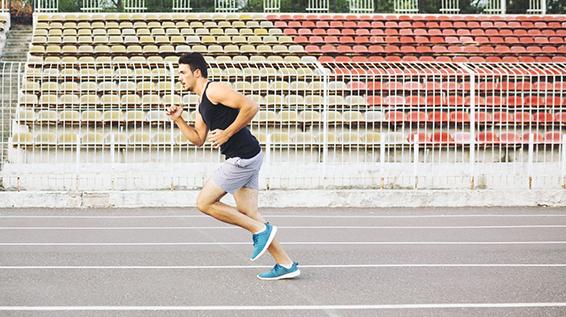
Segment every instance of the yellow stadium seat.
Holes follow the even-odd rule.
[[[362,141],[363,142],[367,144],[379,144],[381,141],[381,134],[378,132],[365,132],[367,133],[363,134],[361,139]]]
[[[33,109],[20,109],[16,114],[16,121],[17,121],[22,124],[33,124],[35,121],[36,115]]]
[[[63,132],[59,134],[58,139],[58,144],[61,145],[66,145],[71,146],[79,144],[79,139],[78,135],[74,132]]]
[[[88,132],[84,134],[83,134],[81,138],[81,144],[86,145],[103,145],[104,143],[104,134],[99,132]]]
[[[91,94],[87,94],[85,95],[81,95],[80,98],[80,103],[82,106],[89,107],[94,107],[99,105],[99,98],[97,95]]]
[[[41,95],[39,99],[39,106],[44,108],[47,107],[54,107],[58,105],[58,99],[57,95],[47,95],[43,94],[45,95]]]
[[[274,133],[270,133],[269,135],[271,142],[271,143],[278,144],[286,144],[290,143],[290,138],[288,133],[278,132],[272,132]]]
[[[102,122],[105,123],[121,123],[125,120],[123,112],[118,110],[111,110],[109,111],[104,111],[102,115]]]
[[[125,123],[136,123],[145,122],[146,120],[146,113],[143,111],[136,110],[134,111],[126,111],[124,118]]]
[[[61,111],[59,115],[59,121],[64,124],[66,124],[75,125],[80,123],[80,115],[78,111],[70,110],[64,110],[66,111]],[[74,96],[77,97],[78,100],[78,96]]]
[[[120,102],[122,106],[129,107],[136,107],[142,104],[141,99],[137,94],[125,94],[127,95],[122,95]]]
[[[75,107],[80,105],[80,103],[79,96],[74,94],[62,94],[60,98],[59,104],[63,106],[64,107]]]
[[[40,132],[35,135],[34,140],[34,144],[39,145],[56,145],[57,143],[57,135],[53,132]]]
[[[134,132],[128,134],[128,144],[133,145],[148,145],[151,143],[149,133],[145,132]]]
[[[364,119],[362,114],[358,111],[344,111],[342,114],[342,120],[345,122],[353,123],[364,122]]]
[[[322,121],[320,112],[310,110],[306,110],[299,113],[299,121],[305,123],[321,122]]]
[[[120,103],[120,97],[117,95],[110,95],[106,94],[108,95],[102,95],[100,99],[100,104],[105,107],[107,107],[118,106]]]
[[[32,133],[28,132],[17,132],[12,135],[12,143],[17,146],[33,145],[33,137]]]
[[[283,123],[297,123],[299,120],[298,112],[296,111],[292,111],[284,110],[279,112],[279,120]]]
[[[291,139],[293,143],[306,144],[311,144],[316,143],[314,135],[310,132],[298,132],[293,134],[292,133]]]

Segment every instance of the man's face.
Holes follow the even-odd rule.
[[[179,80],[181,83],[183,87],[183,89],[193,92],[195,87],[197,78],[195,76],[196,73],[200,73],[200,71],[199,70],[195,70],[194,74],[190,69],[189,65],[185,64],[180,64],[179,67]]]

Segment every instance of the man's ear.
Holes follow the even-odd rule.
[[[195,78],[199,78],[202,77],[202,73],[200,69],[195,69],[194,73],[193,71],[193,75]]]

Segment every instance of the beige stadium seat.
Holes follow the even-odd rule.
[[[171,145],[174,143],[170,132],[155,132],[157,133],[152,133],[151,138],[151,144],[156,145]]]
[[[78,50],[77,53],[78,55],[82,55],[93,54],[94,52],[94,47],[90,45],[80,45]]]
[[[269,86],[269,90],[274,91],[286,91],[290,90],[290,86],[289,82],[285,81],[272,81]]]
[[[199,102],[199,96],[195,94],[186,94],[188,95],[184,95],[182,98],[183,105],[187,105],[196,106]]]
[[[304,47],[300,45],[289,45],[288,48],[290,54],[305,54]]]
[[[332,81],[328,83],[328,89],[331,90],[346,90],[348,89],[346,83],[342,81]]]
[[[116,95],[115,95],[105,94],[107,95],[102,95],[100,99],[100,105],[102,105],[104,107],[115,107],[119,105],[120,105],[120,96]]]
[[[129,63],[129,58],[126,56],[113,56],[112,59],[112,63],[115,64],[124,64]],[[119,66],[124,67],[123,65],[119,65]],[[130,51],[130,48],[129,49]]]
[[[62,49],[61,50],[61,54],[64,55],[76,55],[78,52],[77,47],[74,45],[64,45]],[[71,43],[77,43],[78,40],[77,39],[73,39],[75,40]]]
[[[146,64],[147,62],[147,61],[146,57],[142,56],[132,56],[129,61],[131,62],[129,63],[140,64]]]
[[[158,54],[160,53],[160,49],[155,45],[146,45],[144,46],[143,47],[143,53],[146,55],[154,54],[152,55]],[[149,57],[148,58],[149,60]]]
[[[246,91],[251,91],[253,90],[252,86],[253,87],[251,83],[247,81],[238,81],[233,84],[233,88],[236,90],[241,92]]]
[[[148,56],[147,59],[147,63],[151,64],[155,64],[159,65],[163,63],[164,61],[164,59],[160,56]],[[145,47],[144,48],[144,52],[146,52]]]
[[[324,103],[323,97],[318,95],[308,95],[304,97],[304,99],[305,105],[310,106],[322,106]]]
[[[33,136],[31,132],[17,132],[12,135],[12,143],[17,146],[33,145]]]
[[[218,56],[215,58],[215,62],[218,63],[232,63],[232,57],[228,56],[221,55],[223,56]]]
[[[248,36],[247,39],[247,43],[250,44],[257,45],[255,44],[260,44],[264,43],[264,42],[261,37],[257,36]]]
[[[80,123],[80,115],[78,111],[70,110],[64,110],[59,113],[59,121],[64,124],[69,125],[76,125]],[[78,100],[78,96],[76,96],[77,98]]]
[[[236,36],[232,36],[231,41],[235,44],[243,44],[247,43],[247,38],[245,36],[241,36],[237,35]]]
[[[113,81],[103,81],[98,84],[98,88],[99,92],[106,93],[114,92],[118,91],[118,85]]]
[[[292,95],[288,95],[285,97],[285,101],[287,106],[301,106],[305,104],[305,101],[303,96],[294,94],[290,94]]]
[[[225,45],[224,48],[224,53],[227,54],[240,54],[240,50],[238,46],[230,44],[231,45]]]
[[[71,108],[79,106],[80,104],[79,96],[74,94],[62,94],[58,103],[64,107],[69,107]]]
[[[272,52],[275,54],[285,54],[289,53],[289,50],[287,46],[283,45],[282,45],[277,44],[272,46]]]
[[[378,132],[366,132],[366,133],[362,135],[361,140],[363,143],[370,144],[379,144],[381,141],[381,134]]]
[[[215,44],[216,42],[216,37],[214,36],[202,36],[200,40],[201,43],[204,44],[208,45],[211,44]]]
[[[364,122],[364,118],[360,111],[344,111],[342,114],[342,119],[344,122],[353,123]]]
[[[383,112],[379,111],[368,111],[364,113],[364,117],[366,122],[380,122],[385,121],[385,115]]]
[[[96,45],[94,49],[94,53],[97,54],[99,54],[110,55],[112,52],[109,46],[105,45]]]
[[[41,95],[39,99],[39,106],[43,108],[50,107],[56,107],[58,104],[58,99],[57,95],[47,95],[43,94],[45,95]]]
[[[157,87],[154,81],[143,81],[137,83],[136,88],[137,91],[142,93],[145,94],[158,91],[157,90]]]
[[[279,120],[283,123],[291,123],[293,124],[298,122],[299,120],[299,115],[297,111],[292,111],[284,110],[279,112]]]
[[[283,67],[278,70],[278,74],[282,75],[283,76],[296,76],[297,74],[297,70],[293,68]]]
[[[100,146],[104,144],[104,134],[99,132],[88,132],[84,134],[83,134],[81,138],[81,144],[89,146]]]
[[[79,143],[79,139],[78,135],[74,132],[63,132],[59,134],[58,139],[58,144],[64,146],[75,146]]]
[[[265,105],[269,106],[273,106],[282,105],[285,103],[284,97],[280,95],[266,95],[265,98]]]
[[[111,110],[107,111],[104,111],[102,115],[102,122],[105,123],[121,123],[125,121],[124,114],[122,111],[118,110]]]
[[[126,94],[135,92],[137,88],[135,82],[127,81],[121,81],[118,85],[118,91],[122,94]]]
[[[137,110],[133,110],[135,111],[126,111],[124,118],[125,122],[128,123],[141,123],[146,122],[146,112]]]
[[[256,137],[260,144],[266,144],[267,138],[266,133],[257,131],[253,131],[253,135]]]
[[[239,31],[237,29],[233,28],[225,28],[224,30],[224,34],[227,36],[239,36]]]
[[[56,145],[57,143],[57,135],[53,132],[37,132],[39,133],[35,134],[34,140],[34,144],[37,145],[43,146],[50,145]]]
[[[127,107],[133,108],[137,107],[142,104],[140,96],[136,94],[125,94],[127,95],[122,95],[120,102],[122,106]]]
[[[284,60],[282,56],[272,55],[268,56],[267,55],[266,61],[270,63],[284,63]]]
[[[255,92],[268,91],[269,89],[269,82],[265,81],[253,81],[252,86],[252,90]]]
[[[244,54],[253,54],[257,53],[256,47],[253,45],[249,45],[245,44],[247,45],[241,45],[240,48],[240,52]]]
[[[246,56],[241,55],[237,55],[232,58],[233,63],[245,63],[249,62],[249,58]]]
[[[183,104],[181,96],[177,95],[165,95],[162,97],[161,104],[165,107],[172,105],[181,105]]]
[[[255,35],[253,30],[248,28],[241,28],[243,29],[239,29],[239,32],[240,36],[253,36]]]
[[[299,113],[299,121],[305,123],[321,122],[322,120],[320,112],[316,111],[308,110],[306,110]]]
[[[42,94],[46,94],[55,93],[59,91],[59,83],[57,82],[43,82],[41,85],[41,92]]]
[[[110,132],[105,135],[104,142],[107,145],[111,145],[113,144],[119,146],[123,146],[127,144],[128,144],[128,137],[126,133],[120,132]]]
[[[274,133],[270,133],[269,135],[271,142],[271,143],[278,144],[286,144],[290,143],[290,138],[288,133],[278,132],[272,132]]]
[[[16,114],[16,121],[20,123],[21,124],[33,124],[36,118],[36,115],[33,109],[22,109],[20,108]]]
[[[342,115],[340,112],[336,111],[328,111],[326,112],[327,120],[330,123],[342,123],[343,121]]]
[[[44,53],[44,54],[51,55],[60,55],[61,53],[61,47],[58,45],[49,45],[45,48]]]
[[[30,81],[24,81],[22,84],[22,91],[26,93],[35,94],[39,92],[40,92],[41,87],[39,83],[40,82]]]
[[[361,96],[348,96],[344,98],[344,102],[346,105],[355,106],[367,106],[367,103],[365,98]]]
[[[92,108],[97,107],[100,103],[99,97],[97,95],[93,94],[86,94],[80,96],[80,103],[81,107]]]
[[[351,143],[356,144],[361,143],[361,139],[359,133],[355,132],[345,131],[346,132],[342,132],[339,136],[341,142],[344,143]]]
[[[408,143],[407,138],[407,136],[402,132],[387,132],[385,136],[385,142],[388,144],[401,144]]]
[[[132,132],[128,134],[128,144],[131,145],[135,145],[139,146],[146,145],[150,145],[151,141],[150,140],[150,136],[148,132]]]
[[[279,120],[275,111],[270,111],[260,110],[254,117],[252,120],[253,122],[268,123],[274,123],[279,121]]]
[[[259,68],[251,67],[246,67],[241,70],[240,75],[242,75],[248,77],[252,77],[257,78],[262,77],[269,74],[269,69],[267,68],[263,68],[260,70]]]
[[[218,45],[209,45],[207,49],[209,54],[223,54],[224,52],[224,50],[222,46]]]
[[[224,35],[224,31],[223,29],[215,28],[211,28],[213,29],[209,29],[209,34],[215,36],[220,36]]]
[[[315,138],[315,136],[310,132],[297,132],[291,135],[291,139],[293,143],[304,144],[312,144],[316,143]]]
[[[338,143],[338,138],[336,134],[334,132],[328,131],[327,134],[327,143],[331,144],[335,144]],[[314,136],[316,136],[316,140],[320,143],[323,143],[324,141],[324,134],[323,132],[319,132],[319,133]]]
[[[309,90],[309,87],[307,82],[303,81],[292,81],[289,88],[292,91],[296,91],[303,92]]]
[[[247,95],[247,97],[254,101],[256,104],[261,105],[265,105],[265,98],[263,96],[259,95]]]
[[[160,106],[161,104],[161,99],[159,95],[146,95],[142,96],[142,105],[145,107]]]
[[[147,120],[149,123],[156,124],[160,124],[170,122],[170,120],[165,111],[161,110],[152,110],[147,113]]]

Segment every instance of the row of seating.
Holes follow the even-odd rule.
[[[477,26],[487,27],[506,28],[504,27],[514,28],[521,27],[523,22],[527,26],[534,25],[532,26],[542,27],[550,23],[560,22],[564,27],[565,17],[562,15],[466,15],[386,15],[379,14],[365,15],[354,15],[328,14],[324,15],[308,14],[310,15],[296,14],[292,15],[288,14],[270,14],[265,16],[265,19],[272,21],[313,21],[316,23],[321,21],[336,22],[343,22],[348,21],[349,23],[362,21],[373,22],[379,21],[396,22],[406,27],[408,23],[424,23],[459,22],[472,23],[473,28]]]
[[[135,91],[146,92],[150,91],[169,92],[172,88],[177,91],[182,89],[180,82],[171,83],[171,81],[145,81],[137,82],[125,81],[110,81],[92,82],[88,81],[79,83],[75,82],[35,81],[27,81],[22,83],[22,91],[35,93],[44,92],[86,92],[96,90],[100,92],[116,92]],[[446,92],[455,91],[468,91],[472,88],[470,82],[440,81],[385,81],[332,81],[328,82],[326,89],[331,93],[339,93],[375,91],[442,91]],[[545,81],[515,81],[504,81],[498,82],[482,81],[475,84],[474,89],[485,93],[512,92],[534,93],[538,92],[554,94],[560,94],[566,87],[566,82],[562,81],[549,82]],[[320,91],[324,89],[324,81],[283,81],[279,80],[269,81],[260,80],[258,81],[235,81],[230,83],[237,91],[253,91],[257,92],[282,91]]]
[[[282,36],[286,41],[289,37],[283,34],[283,30],[274,28],[270,29],[260,28],[252,29],[248,28],[238,29],[210,29],[200,28],[196,29],[188,28],[166,28],[153,28],[155,29],[144,28],[136,29],[129,28],[125,29],[48,29],[34,30],[34,36],[36,39],[66,37],[95,37],[100,43],[105,36],[107,41],[115,42],[117,38],[123,38],[130,37],[129,39],[136,37],[149,43],[149,37],[162,37],[173,38],[186,37],[190,40],[196,37],[214,37],[229,36],[233,37],[240,36],[246,37],[261,36],[265,37],[270,36]]]
[[[325,98],[321,95],[304,95],[293,94],[287,95],[273,94],[264,95],[249,95],[248,97],[255,101],[259,106],[287,106],[291,107],[306,106],[320,106],[327,105],[331,107],[378,107],[391,106],[438,107],[450,108],[467,106],[471,106],[472,102],[471,97],[433,95],[426,97],[419,95],[410,95],[406,96],[398,95],[383,96],[379,95],[370,95],[366,97],[355,95],[348,96],[330,95]],[[59,96],[55,94],[24,94],[20,96],[19,103],[24,106],[41,107],[74,105],[95,106],[125,106],[171,104],[194,104],[198,97],[194,95],[170,95],[163,91],[163,97],[153,90],[141,95],[134,94],[129,91],[123,94],[104,94],[100,96],[96,94],[63,94]],[[566,98],[551,96],[547,97],[532,95],[527,96],[513,95],[502,97],[498,96],[476,96],[474,104],[476,107],[503,108],[559,107],[566,106]],[[98,86],[92,85],[90,89],[96,90]]]
[[[532,62],[547,63],[553,62],[562,63],[566,62],[566,56],[560,55],[556,55],[551,57],[547,56],[505,56],[501,57],[496,55],[484,56],[472,56],[468,57],[464,56],[427,56],[405,55],[401,56],[393,55],[383,56],[377,55],[363,56],[337,55],[333,56],[323,55],[317,59],[322,63],[342,63],[357,62],[361,63],[372,62],[378,63],[385,62],[431,62],[454,63],[511,63],[534,63]]]
[[[410,35],[400,36],[364,35],[329,35],[322,33],[320,34],[313,34],[299,35],[294,37],[294,42],[300,44],[319,44],[323,43],[338,44],[379,44],[383,43],[392,44],[454,44],[476,44],[480,45],[489,44],[503,44],[512,45],[521,44],[526,45],[530,44],[543,45],[560,45],[565,43],[564,36],[525,36],[521,37],[505,36],[449,36],[418,35],[414,36]],[[53,37],[53,40],[61,41],[60,37]],[[51,41],[51,37],[46,39]],[[225,37],[221,39],[225,41]]]
[[[270,28],[274,27],[273,21],[263,20],[250,20],[246,21],[236,20],[232,21],[228,20],[208,21],[198,21],[178,20],[174,21],[146,20],[135,19],[131,21],[123,21],[119,22],[110,20],[102,21],[83,21],[71,20],[64,22],[55,21],[47,22],[37,22],[35,28],[39,30],[44,29],[132,29],[136,29],[147,28],[151,29],[162,28],[188,28],[195,29],[204,28],[208,29],[217,28],[234,28],[238,29],[245,28]]]
[[[264,123],[285,125],[303,123],[322,123],[324,119],[331,124],[367,123],[384,122],[396,124],[400,123],[433,124],[468,124],[473,120],[469,111],[432,111],[428,112],[422,111],[354,111],[350,110],[342,111],[329,110],[325,112],[310,110],[297,111],[291,110],[274,111],[270,110],[260,110],[252,120],[252,123]],[[58,124],[103,123],[113,122],[118,123],[162,123],[170,121],[163,109],[147,111],[137,110],[108,110],[104,111],[94,110],[86,110],[81,112],[74,110],[65,110],[61,111],[49,110],[20,109],[16,115],[16,121],[22,124]],[[499,111],[490,112],[482,111],[476,111],[473,117],[475,122],[483,125],[490,124],[525,124],[534,123],[538,125],[553,124],[566,124],[566,112],[529,112],[519,111],[515,112]],[[187,121],[194,122],[196,115],[196,111],[184,111],[183,116]]]
[[[37,15],[37,22],[84,22],[101,21],[105,22],[114,21],[118,22],[147,21],[145,22],[154,21],[158,22],[169,21],[239,21],[266,20],[265,14],[257,13],[238,13],[232,14],[216,13],[212,14],[206,13],[132,13],[99,13],[95,14],[81,13],[63,13],[45,14],[41,13]]]
[[[148,65],[163,65],[170,62],[177,66],[178,56],[166,56],[164,57],[152,55],[147,57],[139,55],[132,56],[118,55],[100,56],[96,57],[90,56],[66,56],[62,57],[56,56],[31,56],[28,60],[29,67],[42,67],[42,65],[48,64],[53,68],[56,64],[65,65],[65,67],[80,67],[80,65],[92,67],[95,65],[105,65],[123,63],[130,63],[139,64],[144,67]],[[316,57],[306,56],[301,57],[290,55],[291,56],[271,55],[266,56],[260,55],[254,55],[250,56],[242,55],[229,56],[223,55],[214,56],[206,55],[205,59],[209,65],[220,64],[217,66],[234,66],[229,64],[245,64],[252,63],[256,64],[291,63],[306,63],[316,61]]]
[[[521,22],[517,21],[476,21],[472,20],[464,21],[444,21],[432,19],[425,21],[419,21],[416,17],[410,21],[385,21],[374,18],[367,20],[362,18],[345,22],[338,19],[330,21],[321,20],[317,21],[309,20],[305,20],[287,21],[275,18],[270,20],[274,22],[273,26],[279,28],[293,28],[298,29],[302,28],[315,29],[382,29],[394,30],[401,29],[422,29],[426,30],[439,29],[444,29],[448,30],[452,29],[469,30],[481,29],[484,30],[500,30],[506,32],[509,30],[537,30],[542,32],[549,29],[561,29],[566,28],[566,23],[562,17],[559,17],[558,21],[540,21],[536,22],[526,21]]]
[[[438,39],[439,42],[444,42],[440,39],[460,36],[469,37],[511,38],[516,39],[528,38],[536,39],[530,43],[536,43],[537,39],[547,39],[553,37],[561,39],[566,35],[566,28],[562,29],[553,29],[543,30],[533,29],[529,30],[519,29],[510,30],[487,29],[425,29],[390,29],[386,28],[358,29],[343,29],[331,28],[327,29],[317,28],[300,28],[296,29],[292,28],[283,28],[283,34],[291,36],[299,35],[300,36],[334,36],[338,37],[343,36],[362,36],[366,37],[371,36],[378,36],[387,38],[420,36]],[[76,31],[69,34],[75,36]]]
[[[11,143],[16,146],[52,146],[56,145],[67,146],[85,145],[108,146],[114,145],[119,146],[181,145],[190,143],[176,131],[174,135],[170,132],[157,132],[153,133],[145,132],[92,132],[80,134],[73,132],[46,132],[22,132],[14,133],[11,139]],[[387,145],[433,144],[440,145],[469,145],[473,141],[470,132],[414,132],[410,133],[396,132],[385,133],[373,132],[357,132],[345,131],[341,133],[328,132],[326,138],[328,144],[343,146],[358,144],[377,145],[383,143]],[[534,144],[561,144],[563,132],[559,131],[536,132],[494,131],[478,131],[475,136],[475,143],[482,145],[517,145],[530,143],[531,137]],[[291,147],[306,144],[320,145],[324,143],[324,133],[302,132],[291,133],[281,132],[274,132],[267,134],[263,132],[254,132],[261,144],[266,144],[268,140],[273,145],[281,144]]]

